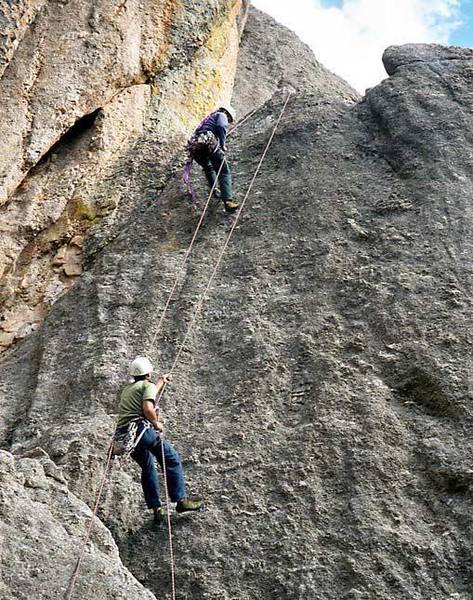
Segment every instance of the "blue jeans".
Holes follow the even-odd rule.
[[[214,153],[207,153],[195,157],[196,162],[203,168],[208,183],[211,189],[216,181],[216,175],[219,170],[223,161],[223,164],[219,176],[219,182],[221,193],[221,197],[224,202],[232,199],[232,182],[230,169],[228,163],[225,158],[225,154],[219,147]]]
[[[184,476],[180,456],[170,443],[161,439],[155,430],[151,428],[145,431],[137,447],[130,456],[139,464],[142,470],[141,482],[146,504],[148,508],[153,508],[161,506],[159,491],[159,476],[157,471],[156,460],[163,470],[163,459],[162,454],[164,449],[166,476],[169,495],[172,502],[176,502],[186,496]]]

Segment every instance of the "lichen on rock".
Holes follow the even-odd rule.
[[[13,192],[14,184],[3,189],[9,201],[0,209],[0,217],[5,234],[0,243],[0,271],[3,275],[1,294],[4,314],[13,308],[24,318],[17,321],[18,329],[36,325],[46,315],[53,301],[52,290],[58,292],[54,299],[73,285],[83,270],[83,256],[77,244],[66,250],[74,236],[82,235],[99,220],[115,213],[120,203],[127,203],[127,192],[107,187],[100,191],[101,182],[112,177],[124,156],[134,152],[133,147],[148,128],[147,141],[153,139],[154,151],[170,157],[184,141],[193,123],[218,103],[230,98],[237,56],[239,34],[237,20],[241,10],[241,2],[231,2],[227,11],[221,11],[215,22],[205,22],[211,16],[202,5],[196,21],[208,29],[205,39],[188,57],[172,59],[193,6],[177,8],[166,1],[159,12],[133,3],[111,12],[115,16],[102,20],[106,6],[94,5],[87,17],[85,7],[62,6],[58,15],[47,11],[40,16],[45,40],[53,35],[52,25],[64,28],[64,35],[73,40],[73,30],[66,30],[78,16],[77,9],[93,32],[84,38],[86,47],[68,65],[68,78],[76,67],[81,74],[69,87],[81,101],[92,92],[90,81],[94,78],[96,89],[94,109],[81,116],[65,131],[71,118],[66,96],[59,99],[60,85],[52,69],[60,70],[48,53],[43,59],[39,98],[27,102],[40,103],[34,121],[36,136],[44,135],[46,140],[41,160],[33,160],[24,173],[22,160],[14,155],[21,147],[5,148],[3,169],[12,177],[16,168],[23,179]],[[21,54],[12,59],[11,72],[0,84],[0,97],[4,91],[6,107],[18,116],[18,97],[12,91],[12,86],[20,86],[23,72],[14,68],[17,63],[21,66],[26,59]],[[113,62],[112,77],[100,80],[92,68],[82,73],[81,61],[89,62],[91,51],[100,53],[101,61]],[[105,43],[106,35],[116,42],[116,26],[126,31],[126,57],[121,45]],[[51,122],[43,116],[48,110],[53,111],[62,137],[50,136]],[[15,331],[3,329],[0,339],[0,346],[7,347],[18,337]],[[57,283],[57,251],[67,252],[68,258],[61,270],[60,287]],[[31,307],[37,307],[41,314],[39,321],[30,321]],[[26,287],[20,282],[36,277],[35,285]],[[100,46],[89,46],[100,32]],[[30,32],[32,46],[38,34],[36,30]],[[129,82],[120,89],[120,80],[129,76]],[[47,101],[43,101],[49,85],[52,89]],[[73,46],[60,49],[64,57]],[[56,41],[47,48],[53,55]],[[5,131],[5,139],[15,139]],[[74,112],[79,107],[74,99]],[[131,58],[132,48],[137,57]]]

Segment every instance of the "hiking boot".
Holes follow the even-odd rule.
[[[197,511],[202,510],[203,506],[203,502],[199,499],[193,499],[183,498],[177,502],[176,507],[176,512],[181,513],[192,511]]]
[[[238,209],[240,205],[238,201],[230,200],[225,200],[224,203],[226,213],[230,214],[235,213]]]

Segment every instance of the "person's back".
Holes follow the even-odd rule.
[[[180,513],[202,509],[202,501],[198,499],[190,499],[186,497],[184,475],[180,457],[172,445],[159,435],[163,430],[163,425],[158,416],[155,400],[164,391],[164,387],[171,379],[171,373],[159,376],[157,386],[150,381],[153,366],[148,358],[140,356],[135,358],[130,366],[129,373],[135,381],[126,385],[120,391],[119,406],[119,414],[114,440],[135,428],[135,435],[130,452],[131,458],[140,465],[142,472],[141,482],[146,504],[154,512],[155,520],[160,521],[162,517],[159,482],[156,466],[156,462],[165,470],[170,500],[176,503],[176,511]]]
[[[238,209],[239,203],[232,199],[232,183],[230,169],[225,156],[226,148],[226,140],[229,123],[235,120],[235,110],[230,106],[220,108],[205,118],[197,127],[188,143],[189,159],[184,170],[184,180],[188,187],[189,193],[195,203],[195,197],[190,180],[190,172],[193,159],[202,167],[210,189],[213,189],[216,197],[221,197],[226,212],[233,213]],[[215,191],[217,177],[220,187],[220,191]]]
[[[195,130],[194,135],[198,135],[203,132],[210,131],[214,134],[218,142],[218,147],[225,151],[226,149],[226,139],[229,123],[229,121],[226,112],[219,110],[210,114],[199,127]]]
[[[138,418],[144,418],[143,407],[143,401],[147,400],[154,401],[157,391],[156,386],[151,382],[147,380],[135,381],[124,386],[120,394],[119,411],[119,415],[117,427],[122,427],[126,425],[131,421]]]

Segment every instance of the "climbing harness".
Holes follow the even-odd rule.
[[[112,454],[115,458],[117,456],[126,457],[130,455],[138,445],[146,430],[152,427],[151,423],[146,419],[140,417],[131,421],[126,425],[115,430],[112,446]],[[142,429],[139,434],[137,434],[141,425]]]
[[[250,194],[257,176],[268,151],[271,145],[292,93],[290,90],[268,141],[257,166],[246,193],[242,201],[211,274],[207,285],[196,305],[190,322],[170,370],[171,375],[175,370],[191,332],[209,292],[232,236],[244,206]],[[94,506],[91,520],[87,529],[80,554],[72,574],[65,596],[65,600],[71,600],[74,589],[87,544],[89,540],[113,456],[113,444],[111,442],[107,455],[102,477]],[[176,600],[175,566],[173,546],[172,528],[170,516],[170,507],[164,450],[163,444],[161,443],[163,466],[163,475],[166,503],[171,573],[172,600]],[[152,345],[154,344],[180,277],[181,270],[189,256],[202,222],[216,184],[214,184],[207,201],[183,261],[160,318],[157,330],[154,335]],[[155,404],[156,411],[160,410],[160,403],[168,383],[164,382]],[[238,128],[239,124],[232,130]]]
[[[183,174],[183,180],[187,188],[188,194],[190,196],[192,205],[196,205],[196,195],[192,185],[191,176],[193,162],[196,155],[206,152],[212,153],[218,148],[218,141],[216,137],[211,131],[207,131],[196,133],[209,121],[213,114],[212,112],[205,117],[195,129],[194,133],[188,142],[186,149],[188,154],[188,158],[185,164]]]
[[[192,136],[188,143],[188,151],[194,158],[204,153],[214,153],[218,146],[218,141],[215,135],[212,131],[204,131],[199,133]]]

